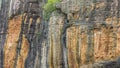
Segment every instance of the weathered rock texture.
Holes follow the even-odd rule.
[[[120,36],[120,6],[120,0],[62,0],[62,2],[56,4],[56,6],[57,10],[56,10],[51,13],[51,18],[50,16],[49,21],[46,21],[43,17],[44,12],[43,7],[47,0],[0,0],[0,68],[120,68]]]

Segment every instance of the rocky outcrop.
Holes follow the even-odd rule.
[[[61,35],[64,23],[64,19],[65,19],[64,15],[60,14],[56,12],[53,12],[53,14],[51,18],[50,17],[49,26],[49,35],[48,33],[49,41],[48,39],[49,45],[48,43],[49,47],[49,56],[48,54],[50,68],[63,68],[64,66],[63,58],[64,60],[63,54],[64,56],[63,51],[63,47],[64,47],[61,43]]]
[[[119,2],[116,0],[112,2],[113,1],[101,1],[103,0],[97,1],[87,1],[87,0],[80,3],[78,4],[82,4],[85,3],[85,5],[78,6],[76,2],[79,0],[72,2],[71,0],[65,1],[64,0],[56,6],[61,12],[66,14],[68,22],[66,22],[73,25],[67,29],[66,33],[66,43],[68,51],[68,59],[67,57],[68,62],[68,66],[71,68],[79,68],[81,65],[87,64],[91,64],[98,62],[100,62],[106,60],[113,60],[119,56],[119,53],[116,52],[119,50],[119,43],[116,41],[118,41],[119,33],[118,31],[119,27],[119,10],[118,6]],[[84,66],[86,67],[83,66],[83,68],[87,68],[89,67],[91,68],[95,67],[93,66],[88,65],[88,67]],[[104,63],[105,64],[104,62],[102,66],[105,68],[107,68],[108,67],[104,67]],[[63,6],[66,5],[68,6]],[[97,64],[93,64],[95,65]]]
[[[120,45],[119,41],[120,35],[120,17],[119,19],[120,11],[120,7],[119,9],[120,1],[118,0],[62,0],[62,2],[56,4],[56,8],[58,9],[51,13],[49,21],[46,21],[43,17],[44,12],[43,8],[42,8],[46,1],[47,0],[1,0],[0,3],[0,68],[102,68],[119,68],[120,62],[119,63],[120,52],[119,54],[120,49]]]

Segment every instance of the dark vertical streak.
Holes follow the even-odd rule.
[[[93,63],[94,61],[94,49],[93,38],[93,34],[92,27],[94,26],[88,26],[87,33],[87,50],[86,57],[87,63],[91,63],[89,62]]]
[[[8,10],[9,6],[8,8],[9,2],[10,1],[6,1],[5,3],[5,0],[1,0],[1,4],[0,5],[1,5],[0,10],[0,68],[3,68],[4,64],[3,65],[4,61],[3,58],[4,60],[4,51],[3,53],[4,49],[4,46],[6,38],[7,31],[8,23],[8,17],[7,12],[8,14]]]
[[[80,44],[78,43],[80,43],[79,39],[80,39],[79,35],[81,34],[78,33],[77,37],[77,41],[76,54],[76,58],[78,66],[79,68],[80,66],[80,53],[79,55],[80,49]],[[79,26],[77,26],[77,29],[79,29]]]
[[[36,55],[36,48],[38,47],[36,47],[34,39],[35,39],[35,31],[36,27],[35,29],[36,25],[36,18],[33,18],[32,24],[30,26],[29,34],[26,36],[29,41],[30,47],[28,58],[27,58],[25,66],[27,68],[34,68],[35,59]]]
[[[68,66],[70,65],[68,65],[68,49],[66,44],[68,44],[66,43],[67,40],[66,39],[67,36],[66,36],[67,29],[72,26],[72,24],[67,24],[67,23],[70,23],[67,20],[64,21],[65,23],[63,24],[63,28],[62,28],[61,36],[60,37],[61,37],[61,40],[60,40],[61,41],[62,49],[63,52],[62,52],[63,53],[63,57],[62,58],[63,58],[63,63],[62,66],[63,66],[63,68],[69,68]],[[65,18],[66,19],[66,18]]]

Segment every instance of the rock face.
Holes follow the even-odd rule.
[[[51,16],[48,22],[43,17],[44,11],[42,8],[46,2],[48,0],[1,0],[0,3],[0,68],[120,68],[120,52],[119,54],[120,48],[120,20],[120,10],[119,5],[120,7],[120,1],[118,0],[62,0],[62,2],[56,4],[56,8],[58,9],[51,13]]]
[[[49,40],[48,38],[49,42],[48,40],[49,44],[48,44],[50,48],[49,49],[49,55],[48,59],[49,57],[49,62],[50,68],[63,68],[63,62],[64,64],[63,59],[63,46],[61,44],[61,36],[63,35],[61,35],[64,23],[64,19],[65,19],[64,15],[60,14],[59,14],[56,12],[55,11],[50,19],[49,24]]]

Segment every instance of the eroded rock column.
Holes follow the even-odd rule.
[[[64,68],[64,65],[63,62],[64,64],[63,59],[63,50],[62,52],[63,48],[63,47],[61,43],[61,35],[64,22],[64,15],[57,13],[59,12],[54,12],[51,18],[50,17],[49,28],[49,41],[48,39],[49,43],[49,67],[52,68]]]

